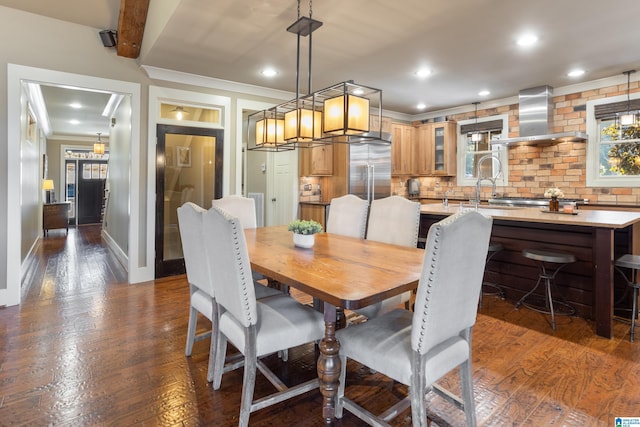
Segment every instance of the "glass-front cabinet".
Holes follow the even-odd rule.
[[[421,175],[440,176],[455,176],[456,172],[456,122],[441,122],[429,123],[422,125],[417,128],[417,174]]]

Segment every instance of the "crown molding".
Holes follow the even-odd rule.
[[[150,66],[141,66],[149,78],[156,80],[160,80],[221,90],[277,99],[285,101],[292,99],[296,95],[291,92],[274,89],[253,85],[236,82],[181,72]]]

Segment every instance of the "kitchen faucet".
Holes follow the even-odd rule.
[[[452,193],[452,190],[447,190],[444,192],[443,205],[443,206],[447,207],[448,205],[448,195]]]
[[[480,203],[481,185],[482,181],[486,180],[492,183],[492,197],[496,197],[497,193],[496,190],[496,181],[500,176],[502,172],[502,166],[501,162],[499,158],[491,154],[488,154],[483,156],[478,160],[477,164],[478,178],[476,184],[476,188],[475,201],[476,205]],[[492,177],[486,177],[482,176],[482,170],[481,166],[486,160],[490,160],[493,166],[493,160],[497,161],[498,165],[498,171],[496,175]]]

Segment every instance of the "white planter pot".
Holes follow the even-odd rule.
[[[314,246],[315,240],[315,234],[306,235],[293,233],[293,241],[295,246],[303,248],[311,248]]]

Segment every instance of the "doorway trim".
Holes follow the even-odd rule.
[[[140,84],[122,81],[19,65],[8,63],[7,68],[7,141],[12,143],[7,143],[7,177],[20,177],[21,166],[20,151],[20,144],[15,142],[20,140],[20,114],[21,82],[24,80],[92,89],[98,89],[113,92],[130,94],[132,106],[131,117],[131,164],[135,165],[140,163],[140,148],[135,142],[140,140]],[[7,231],[6,264],[6,298],[1,298],[9,305],[20,305],[21,271],[20,249],[21,239],[21,216],[20,207],[21,191],[19,185],[7,185]],[[128,264],[129,283],[135,283],[138,278],[146,277],[145,269],[153,269],[153,264],[140,266],[137,261],[140,240],[139,236],[140,194],[140,172],[138,167],[130,168],[129,173],[131,178],[130,213]]]

